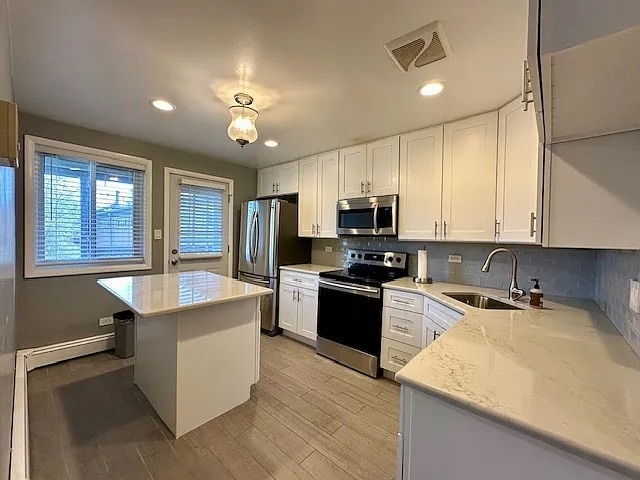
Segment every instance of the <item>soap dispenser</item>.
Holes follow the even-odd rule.
[[[543,296],[543,292],[539,285],[539,279],[531,278],[531,281],[535,281],[534,287],[530,290],[529,294],[530,298],[530,306],[540,308],[542,308],[543,304],[542,298]]]

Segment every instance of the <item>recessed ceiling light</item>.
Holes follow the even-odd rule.
[[[273,140],[268,140],[264,142],[265,146],[272,148],[276,147],[280,144],[277,141]]]
[[[438,94],[442,92],[444,88],[444,83],[440,82],[429,82],[421,87],[418,91],[422,96],[433,96]]]
[[[160,110],[165,111],[171,111],[175,110],[175,106],[167,101],[162,99],[155,99],[150,102],[154,107]]]

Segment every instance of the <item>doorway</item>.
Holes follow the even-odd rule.
[[[164,273],[171,273],[183,271],[204,270],[227,276],[232,275],[233,202],[233,180],[214,176],[166,167],[164,175]]]

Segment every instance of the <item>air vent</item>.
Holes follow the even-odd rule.
[[[451,55],[451,48],[449,44],[440,21],[436,21],[390,42],[385,45],[385,49],[390,56],[401,71],[407,72],[411,69],[419,68],[443,59]]]

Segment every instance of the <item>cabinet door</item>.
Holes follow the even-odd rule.
[[[427,317],[423,315],[423,329],[422,348],[426,347],[432,343],[436,340],[445,332],[444,328],[437,324]]]
[[[298,317],[297,287],[281,284],[280,288],[279,303],[279,327],[285,330],[297,333],[298,327],[297,317]]]
[[[498,241],[504,242],[536,243],[541,241],[536,222],[539,217],[538,203],[541,179],[537,125],[534,108],[523,111],[521,99],[518,98],[499,110],[497,190],[497,201]]]
[[[320,155],[317,162],[318,182],[317,211],[317,224],[316,236],[323,238],[337,238],[336,226],[337,214],[336,210],[338,198],[338,174],[339,152],[335,151]]]
[[[272,196],[276,195],[275,176],[275,172],[273,168],[267,168],[258,170],[257,191],[257,197],[265,197]]]
[[[286,164],[280,165],[277,167],[275,180],[277,184],[277,194],[281,195],[298,193],[298,162],[294,161]]]
[[[442,213],[442,156],[443,126],[439,126],[400,136],[399,222],[399,229],[398,238],[404,240],[438,240],[442,233],[441,217]]]
[[[376,196],[398,194],[399,151],[399,137],[395,136],[389,138],[383,139],[367,144],[367,192],[369,196]]]
[[[496,179],[497,151],[497,127],[498,115],[496,111],[444,125],[443,186],[443,239],[448,240],[475,241],[495,241]]]
[[[315,341],[317,334],[317,315],[318,293],[317,291],[306,289],[298,289],[297,297],[298,319],[298,328],[297,333],[300,335]]]
[[[344,199],[362,197],[366,196],[367,167],[366,154],[366,145],[360,145],[340,150],[339,163],[339,198]]]
[[[313,156],[299,161],[299,186],[298,209],[298,236],[303,237],[316,237],[317,210],[318,188],[318,168],[317,157]]]

